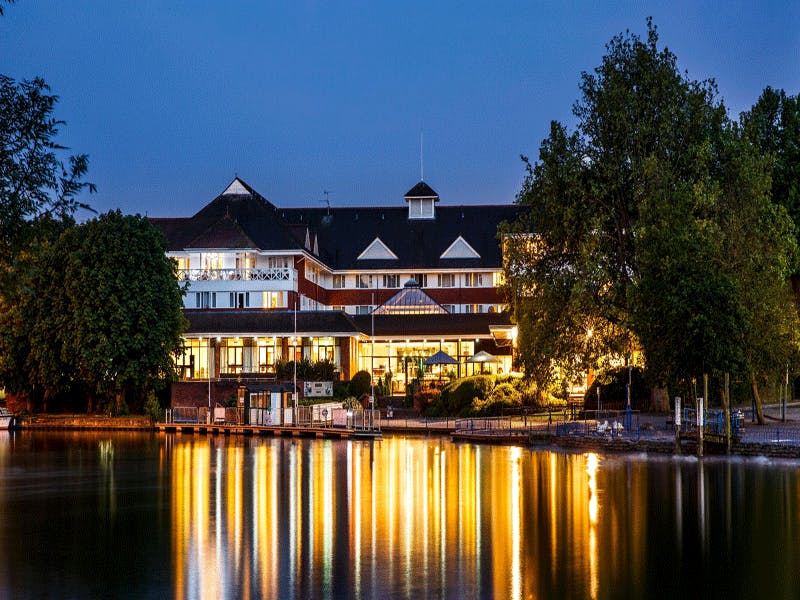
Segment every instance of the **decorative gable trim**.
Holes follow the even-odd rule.
[[[398,260],[397,255],[387,247],[387,245],[377,236],[357,258],[357,260]]]
[[[250,195],[250,192],[237,177],[231,183],[221,195]]]
[[[481,258],[479,254],[474,249],[461,235],[441,254],[440,259],[456,259]]]

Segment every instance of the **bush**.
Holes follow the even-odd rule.
[[[557,388],[549,388],[541,389],[532,379],[516,378],[510,382],[516,390],[520,393],[522,405],[529,406],[535,408],[544,408],[550,406],[562,406],[566,405],[566,399],[555,395]]]
[[[457,380],[444,387],[435,408],[436,414],[443,416],[469,416],[473,411],[473,400],[484,401],[494,387],[494,375],[478,375]]]
[[[147,398],[144,404],[144,414],[150,418],[152,424],[160,419],[161,408],[154,392],[150,391],[147,395]]]
[[[356,398],[351,396],[344,399],[342,403],[342,408],[350,410],[355,410],[362,408],[360,401]]]
[[[357,372],[352,378],[349,384],[349,390],[350,394],[356,397],[359,397],[368,392],[371,386],[371,375],[366,371],[362,370]]]
[[[414,403],[420,410],[424,414],[428,414],[429,409],[437,404],[441,395],[441,391],[437,389],[432,389],[423,389],[417,392],[414,396]]]
[[[349,387],[347,383],[339,381],[335,381],[333,388],[333,395],[336,400],[343,400],[349,396]]]
[[[473,399],[472,410],[473,415],[488,416],[496,416],[502,414],[506,409],[519,408],[522,404],[522,394],[510,383],[502,383],[493,389],[485,400],[481,400],[477,398]]]

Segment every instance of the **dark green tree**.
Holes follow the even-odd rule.
[[[59,127],[65,123],[52,115],[58,99],[41,78],[19,82],[0,74],[0,261],[9,263],[17,251],[25,245],[35,233],[32,223],[42,216],[64,220],[70,218],[77,208],[89,208],[78,199],[83,190],[94,191],[96,186],[83,180],[88,168],[88,157],[84,154],[69,156],[65,165],[61,157],[66,148],[56,143]]]
[[[135,392],[140,399],[155,386],[175,375],[174,357],[180,346],[185,324],[181,311],[183,291],[178,284],[175,263],[166,256],[166,245],[160,232],[141,216],[126,216],[116,210],[68,230],[40,256],[33,284],[33,324],[30,330],[28,370],[31,384],[55,392],[67,389],[85,390],[89,398],[88,411],[94,408],[93,400],[119,403],[122,392]]]
[[[784,90],[777,90],[767,87],[750,111],[743,113],[740,120],[746,136],[770,162],[772,179],[771,194],[773,202],[785,207],[795,224],[796,229],[800,232],[800,97],[787,95]]]
[[[570,369],[602,368],[602,357],[629,362],[637,355],[645,359],[650,380],[657,385],[689,381],[700,374],[752,369],[759,341],[778,333],[765,314],[781,315],[781,354],[789,350],[785,343],[787,300],[780,273],[792,260],[794,248],[785,235],[791,228],[784,210],[774,210],[765,200],[770,177],[765,165],[729,118],[712,82],[693,81],[678,71],[675,57],[668,49],[659,49],[657,32],[649,21],[646,41],[629,32],[612,39],[598,69],[582,76],[581,97],[573,109],[579,124],[572,134],[560,123],[553,123],[535,164],[527,163],[527,176],[517,202],[531,208],[522,220],[501,230],[505,245],[506,291],[519,325],[522,361],[541,383]],[[755,300],[753,290],[768,283],[769,309]]]

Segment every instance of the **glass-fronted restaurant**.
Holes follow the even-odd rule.
[[[456,315],[428,315],[414,319],[369,315],[359,318],[332,311],[263,314],[257,311],[232,312],[220,317],[199,311],[188,313],[190,327],[177,360],[182,381],[201,381],[222,378],[279,379],[278,365],[292,360],[312,362],[327,361],[333,363],[336,379],[349,380],[359,369],[372,373],[374,383],[385,382],[388,374],[392,394],[402,394],[411,381],[419,379],[432,385],[445,384],[449,379],[480,373],[509,373],[512,369],[512,348],[498,341],[489,326],[503,319],[501,315],[485,314],[480,321],[458,319]],[[475,362],[474,358],[480,353],[489,357],[486,361]],[[280,332],[275,329],[293,329],[297,317],[296,331]],[[268,330],[267,334],[257,331],[257,327]],[[425,333],[415,331],[412,322]],[[327,332],[320,331],[324,325],[329,325]],[[258,317],[260,323],[249,322]],[[465,333],[456,338],[453,333]]]

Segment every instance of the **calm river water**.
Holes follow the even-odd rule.
[[[800,463],[769,461],[595,455],[452,443],[444,439],[389,437],[373,442],[270,438],[256,439],[128,434],[0,433],[0,598],[468,598],[800,598]]]

